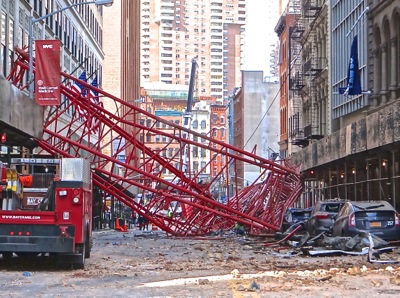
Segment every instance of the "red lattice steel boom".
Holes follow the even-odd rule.
[[[61,73],[62,81],[69,82],[60,86],[64,100],[60,106],[46,108],[42,139],[37,140],[43,151],[58,157],[82,157],[90,161],[94,170],[93,180],[95,185],[149,220],[161,229],[172,235],[187,236],[205,235],[213,231],[232,228],[236,222],[243,223],[253,235],[271,230],[278,230],[281,224],[284,211],[298,198],[302,190],[302,184],[298,169],[283,161],[282,165],[214,139],[210,136],[200,134],[149,113],[100,89],[96,88],[65,73]],[[18,58],[8,79],[20,89],[27,88],[23,84],[29,58],[23,50],[17,50]],[[204,151],[209,151],[210,160],[195,173],[184,169],[191,164],[190,155],[183,152],[192,152],[194,146]],[[243,180],[236,175],[247,166],[257,167],[260,176],[249,186],[243,186]],[[204,181],[201,175],[213,162],[217,156],[222,156],[225,165],[216,176]],[[157,136],[168,141],[160,150],[150,149],[143,141],[148,135]],[[213,189],[221,183],[225,185],[228,199],[226,203],[221,203],[213,198]],[[118,113],[106,109],[91,98],[92,92],[97,92],[102,101],[110,100],[115,102]],[[85,96],[70,87],[76,82],[80,83],[87,91]],[[172,156],[161,153],[174,143],[180,149],[174,151]],[[145,194],[150,198],[146,202],[135,199],[133,195],[139,192]],[[164,173],[168,173],[172,179],[164,179]],[[167,213],[167,208],[175,206],[171,213]],[[147,118],[145,123],[137,120]],[[125,155],[125,160],[120,159],[120,155]],[[169,130],[158,128],[164,126]],[[194,142],[195,138],[202,142]]]

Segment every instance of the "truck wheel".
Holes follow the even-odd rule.
[[[85,258],[90,258],[91,252],[91,246],[92,248],[90,241],[88,237],[87,238],[85,241]]]
[[[91,253],[92,243],[91,244],[92,239],[90,239],[89,231],[89,227],[87,225],[86,227],[86,231],[85,236],[86,234],[85,241],[85,251],[84,249],[85,254],[85,258],[90,258]]]
[[[73,265],[74,269],[84,269],[85,263],[85,244],[84,242],[80,248],[79,252],[79,256],[76,256],[80,259]]]

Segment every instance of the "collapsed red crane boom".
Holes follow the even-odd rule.
[[[248,227],[251,233],[259,233],[280,228],[284,211],[299,197],[302,190],[302,183],[298,170],[286,161],[281,165],[207,136],[198,133],[156,116],[85,82],[65,73],[61,73],[62,81],[67,80],[68,84],[60,86],[63,97],[61,106],[46,107],[42,139],[37,140],[44,152],[59,157],[82,157],[92,162],[94,185],[111,195],[151,221],[155,225],[172,235],[185,236],[204,235],[213,231],[232,228],[237,221]],[[210,152],[210,160],[195,173],[190,171],[183,171],[184,165],[187,161],[183,160],[184,152],[191,152],[194,147]],[[23,79],[28,68],[28,58],[24,51],[18,50],[18,57],[8,79],[20,89],[26,89]],[[224,166],[217,175],[205,181],[200,180],[201,175],[217,156],[223,157]],[[244,186],[244,180],[237,175],[247,166],[258,168],[259,176],[250,186]],[[160,151],[147,147],[144,141],[148,135],[156,135],[168,140]],[[225,186],[228,199],[226,203],[220,203],[212,196],[212,190],[221,185]],[[103,102],[110,100],[115,103],[117,112],[110,111],[94,101],[90,94],[96,94]],[[179,149],[171,156],[161,153],[172,144],[178,145]],[[85,96],[70,87],[77,82],[87,91]],[[135,193],[148,194],[148,201],[139,201],[134,198]],[[168,173],[172,179],[164,179],[164,173]],[[174,205],[171,213],[165,212]],[[145,123],[138,121],[143,118],[147,119]],[[190,165],[190,153],[186,157]],[[125,156],[125,160],[119,159],[121,155]],[[162,126],[169,129],[157,129]]]

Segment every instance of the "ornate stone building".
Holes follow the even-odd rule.
[[[307,146],[290,157],[294,163],[300,163],[306,186],[302,202],[304,205],[311,204],[317,200],[336,198],[351,200],[389,200],[398,211],[400,207],[400,130],[398,126],[400,119],[400,65],[399,61],[400,45],[400,0],[381,1],[377,0],[341,1],[327,4],[330,15],[330,23],[326,32],[329,40],[330,56],[328,62],[330,81],[330,91],[327,103],[327,129],[321,140],[311,140]],[[350,95],[338,94],[337,88],[345,87],[351,42],[356,35],[358,39],[358,51],[362,90],[362,94]],[[349,53],[345,57],[344,52]]]

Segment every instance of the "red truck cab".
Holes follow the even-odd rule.
[[[85,259],[89,258],[92,245],[92,192],[90,164],[86,160],[79,158],[67,158],[59,160],[61,178],[51,182],[47,189],[24,188],[22,184],[17,181],[10,181],[12,175],[8,175],[7,184],[4,190],[4,183],[1,197],[0,224],[0,253],[6,258],[22,255],[30,255],[34,256],[48,254],[56,257],[71,264],[75,268],[84,268]],[[25,159],[16,159],[13,161],[23,163]]]

